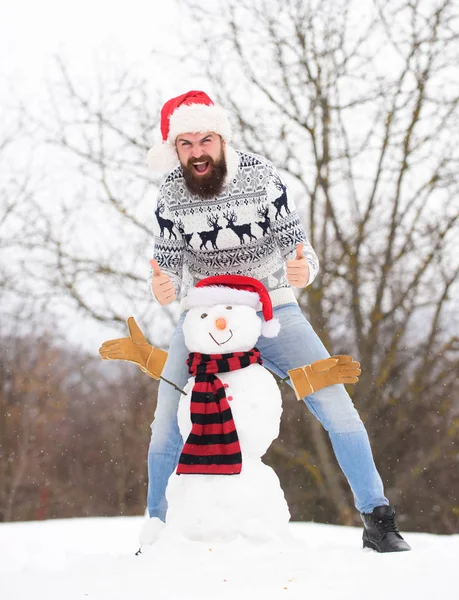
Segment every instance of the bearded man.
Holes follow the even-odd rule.
[[[308,240],[287,188],[273,165],[261,156],[235,150],[230,146],[231,129],[227,114],[202,91],[192,91],[167,101],[161,112],[162,141],[150,150],[148,158],[152,169],[170,172],[160,188],[155,213],[151,288],[154,299],[163,306],[177,300],[181,301],[182,315],[173,334],[163,376],[183,388],[189,377],[186,361],[188,354],[182,331],[186,294],[199,280],[215,275],[242,275],[258,279],[268,290],[275,316],[282,326],[276,338],[261,336],[257,344],[265,367],[285,379],[289,370],[326,358],[329,354],[300,309],[292,288],[303,288],[310,285],[318,273],[318,259]],[[392,552],[411,550],[395,524],[395,511],[385,496],[381,479],[374,462],[366,429],[343,385],[332,385],[305,397],[303,401],[328,432],[337,460],[350,486],[364,525],[363,544],[379,552]],[[169,477],[176,468],[183,444],[176,421],[180,392],[161,380],[148,457],[148,511],[150,516],[165,520],[167,508],[165,491]]]

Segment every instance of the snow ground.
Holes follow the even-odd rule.
[[[139,556],[135,556],[143,517],[75,519],[0,524],[0,599],[5,600],[124,600],[138,598],[150,598],[156,600],[216,600],[222,598],[235,598],[239,600],[318,599],[322,600],[399,599],[431,600],[435,598],[459,600],[456,571],[459,555],[459,535],[447,536],[413,533],[405,536],[413,548],[412,552],[382,555],[361,548],[361,529],[306,523],[293,523],[289,526],[299,543],[292,546],[257,545],[239,542],[217,546],[198,543],[164,544],[153,546]]]

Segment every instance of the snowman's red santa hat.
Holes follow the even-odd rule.
[[[179,134],[203,132],[213,132],[219,134],[227,143],[231,138],[231,128],[228,118],[224,109],[214,104],[210,97],[202,91],[193,90],[171,99],[165,103],[161,111],[161,120],[160,125],[162,137],[162,141],[157,143],[148,151],[148,165],[154,170],[162,172],[170,171],[178,165],[179,161],[175,145],[176,138]]]
[[[276,337],[280,330],[280,324],[277,318],[273,317],[273,309],[271,299],[265,286],[259,281],[250,277],[234,275],[218,275],[206,278],[198,282],[195,287],[188,292],[186,300],[187,308],[202,306],[211,306],[219,304],[228,304],[247,305],[259,311],[260,302],[264,320],[261,333],[265,337]]]

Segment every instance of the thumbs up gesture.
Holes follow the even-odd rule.
[[[150,262],[153,272],[152,285],[153,294],[159,303],[164,306],[170,303],[176,299],[176,292],[173,284],[170,278],[167,274],[162,273],[161,269],[158,263],[155,259],[151,259]]]
[[[301,288],[305,287],[309,279],[309,266],[304,255],[304,243],[299,243],[296,249],[296,255],[295,259],[289,260],[286,263],[286,277],[291,286]]]

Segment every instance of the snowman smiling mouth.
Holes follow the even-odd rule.
[[[214,342],[220,346],[228,342],[233,336],[233,334],[231,330],[229,330],[230,334],[231,334],[229,338],[223,342],[219,342],[215,339],[211,333],[209,333],[210,337],[212,338]]]

